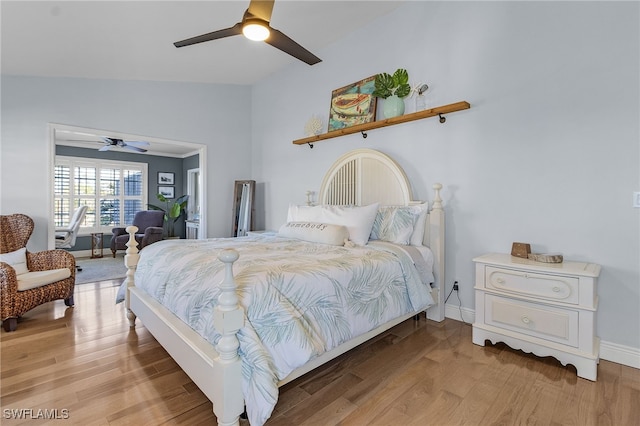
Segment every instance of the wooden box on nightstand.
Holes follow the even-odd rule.
[[[486,339],[494,343],[503,342],[513,348],[543,356],[553,356],[564,365],[572,364],[576,367],[578,376],[595,381],[597,376],[597,365],[599,361],[599,339],[595,334],[597,303],[597,281],[601,267],[597,264],[567,261],[555,264],[542,263],[505,254],[488,254],[472,259],[476,264],[476,309],[473,327],[473,343],[484,346]]]

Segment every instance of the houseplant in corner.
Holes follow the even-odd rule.
[[[170,199],[166,198],[163,194],[159,193],[156,196],[158,200],[166,204],[166,208],[162,208],[151,204],[147,207],[152,210],[159,210],[164,212],[164,218],[167,224],[167,234],[168,238],[176,238],[175,233],[175,224],[185,210],[187,205],[188,195],[184,195],[178,198],[170,205]]]
[[[404,114],[404,98],[409,95],[411,89],[408,83],[409,79],[407,71],[399,68],[391,75],[387,73],[381,73],[376,75],[375,80],[375,89],[372,94],[377,97],[385,99],[383,106],[383,114],[385,118],[395,117]]]

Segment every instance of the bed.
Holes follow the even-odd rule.
[[[211,401],[219,425],[237,425],[245,407],[251,424],[264,424],[277,400],[277,388],[293,380],[388,329],[425,310],[428,319],[439,321],[444,319],[444,216],[439,184],[433,184],[434,193],[431,202],[413,200],[411,187],[402,168],[388,156],[376,150],[360,149],[345,154],[334,163],[323,179],[317,206],[290,206],[287,222],[278,233],[226,239],[190,240],[159,242],[138,253],[134,226],[126,228],[131,236],[125,258],[127,276],[124,284],[127,315],[132,328],[137,317]],[[412,230],[384,227],[400,213],[413,212]],[[372,218],[369,229],[362,219],[363,213]],[[311,306],[298,304],[298,299],[313,300]],[[293,317],[282,320],[283,311]],[[178,267],[171,259],[179,259],[182,266]]]

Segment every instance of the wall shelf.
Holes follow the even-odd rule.
[[[467,101],[461,101],[455,103],[437,107],[404,115],[349,127],[293,141],[293,144],[299,145],[308,144],[313,148],[313,143],[324,140],[356,133],[361,133],[366,137],[365,131],[417,120],[436,116],[440,116],[440,120],[443,124],[445,120],[443,114],[450,113],[471,108]]]

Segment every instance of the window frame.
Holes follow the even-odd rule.
[[[101,232],[109,234],[114,227],[124,227],[130,224],[124,223],[126,200],[141,200],[141,210],[146,210],[148,203],[148,194],[149,182],[148,163],[128,161],[82,157],[55,155],[53,177],[54,189],[56,185],[56,167],[61,166],[69,167],[69,194],[62,196],[54,191],[53,196],[54,207],[53,216],[54,224],[56,223],[55,210],[56,202],[61,199],[67,199],[69,208],[69,219],[77,205],[76,200],[94,200],[93,211],[96,217],[94,226],[87,226],[83,223],[79,230],[79,235],[88,235]],[[102,196],[100,190],[100,178],[102,169],[120,169],[119,178],[121,188],[125,188],[124,175],[125,170],[141,171],[141,194],[137,196],[126,195],[123,189],[118,196]],[[95,168],[96,174],[94,195],[79,195],[75,193],[75,167]],[[118,198],[120,203],[118,224],[100,225],[100,200]]]

